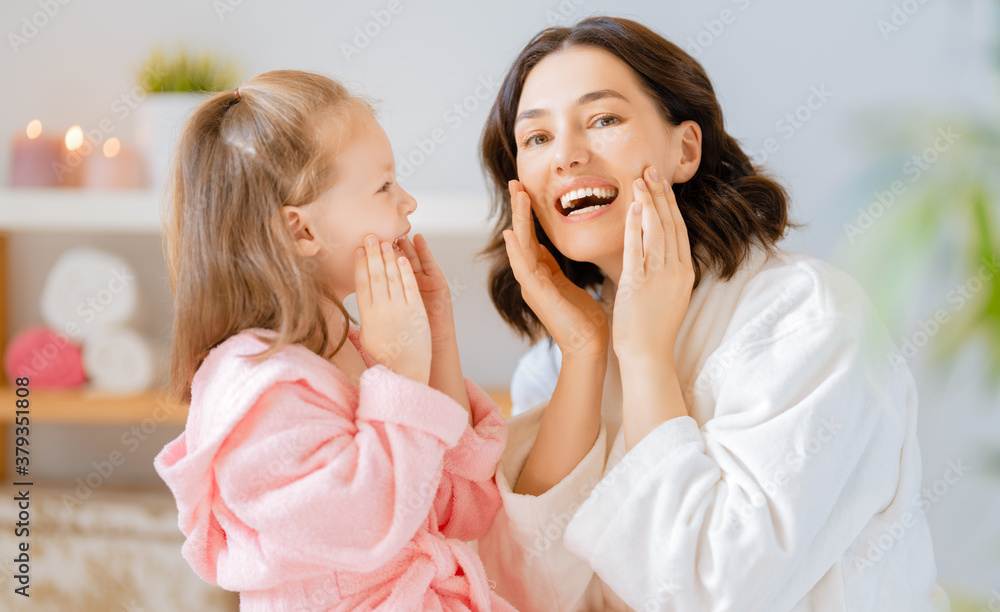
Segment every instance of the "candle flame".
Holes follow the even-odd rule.
[[[67,149],[73,151],[79,148],[83,142],[83,133],[82,128],[78,125],[72,127],[66,132],[65,143]]]
[[[103,152],[106,158],[113,158],[118,155],[121,149],[121,144],[118,138],[112,137],[105,142],[103,146]]]
[[[27,135],[29,139],[35,139],[39,137],[42,131],[42,125],[40,121],[36,119],[28,123],[27,130]]]

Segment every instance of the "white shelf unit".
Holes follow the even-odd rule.
[[[90,232],[113,233],[158,233],[162,231],[162,214],[165,194],[147,190],[108,190],[7,188],[0,190],[0,232]],[[492,225],[488,219],[489,199],[484,193],[413,193],[419,205],[409,218],[413,229],[411,234],[419,233],[438,235],[487,235]]]

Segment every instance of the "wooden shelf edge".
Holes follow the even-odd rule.
[[[168,401],[162,391],[153,390],[135,394],[116,394],[83,388],[77,389],[64,389],[32,388],[28,397],[30,423],[67,424],[93,424],[116,425],[138,424],[150,418],[157,423],[185,425],[189,406]],[[0,423],[13,423],[16,418],[16,396],[14,387],[4,386],[0,388]],[[484,389],[497,404],[505,418],[510,418],[511,402],[509,392],[505,389],[490,388]]]
[[[30,423],[95,424],[115,425],[138,424],[150,418],[157,423],[184,424],[187,418],[188,406],[168,401],[162,391],[154,390],[132,394],[116,394],[84,388],[66,389],[31,388],[29,396]],[[13,423],[16,418],[15,388],[5,386],[0,388],[0,423]]]

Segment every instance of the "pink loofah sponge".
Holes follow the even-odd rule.
[[[8,346],[4,358],[4,370],[9,382],[23,376],[29,377],[33,387],[76,387],[82,385],[86,380],[80,348],[66,337],[46,327],[34,327],[26,330],[16,335]]]

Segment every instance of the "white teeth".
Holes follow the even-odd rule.
[[[572,190],[560,197],[560,202],[563,209],[571,208],[573,201],[589,196],[596,196],[602,198],[609,198],[617,195],[617,190],[613,188],[591,188],[589,187]]]
[[[610,204],[599,205],[591,206],[581,209],[570,212],[567,216],[572,216],[581,213],[594,211],[608,206]]]

